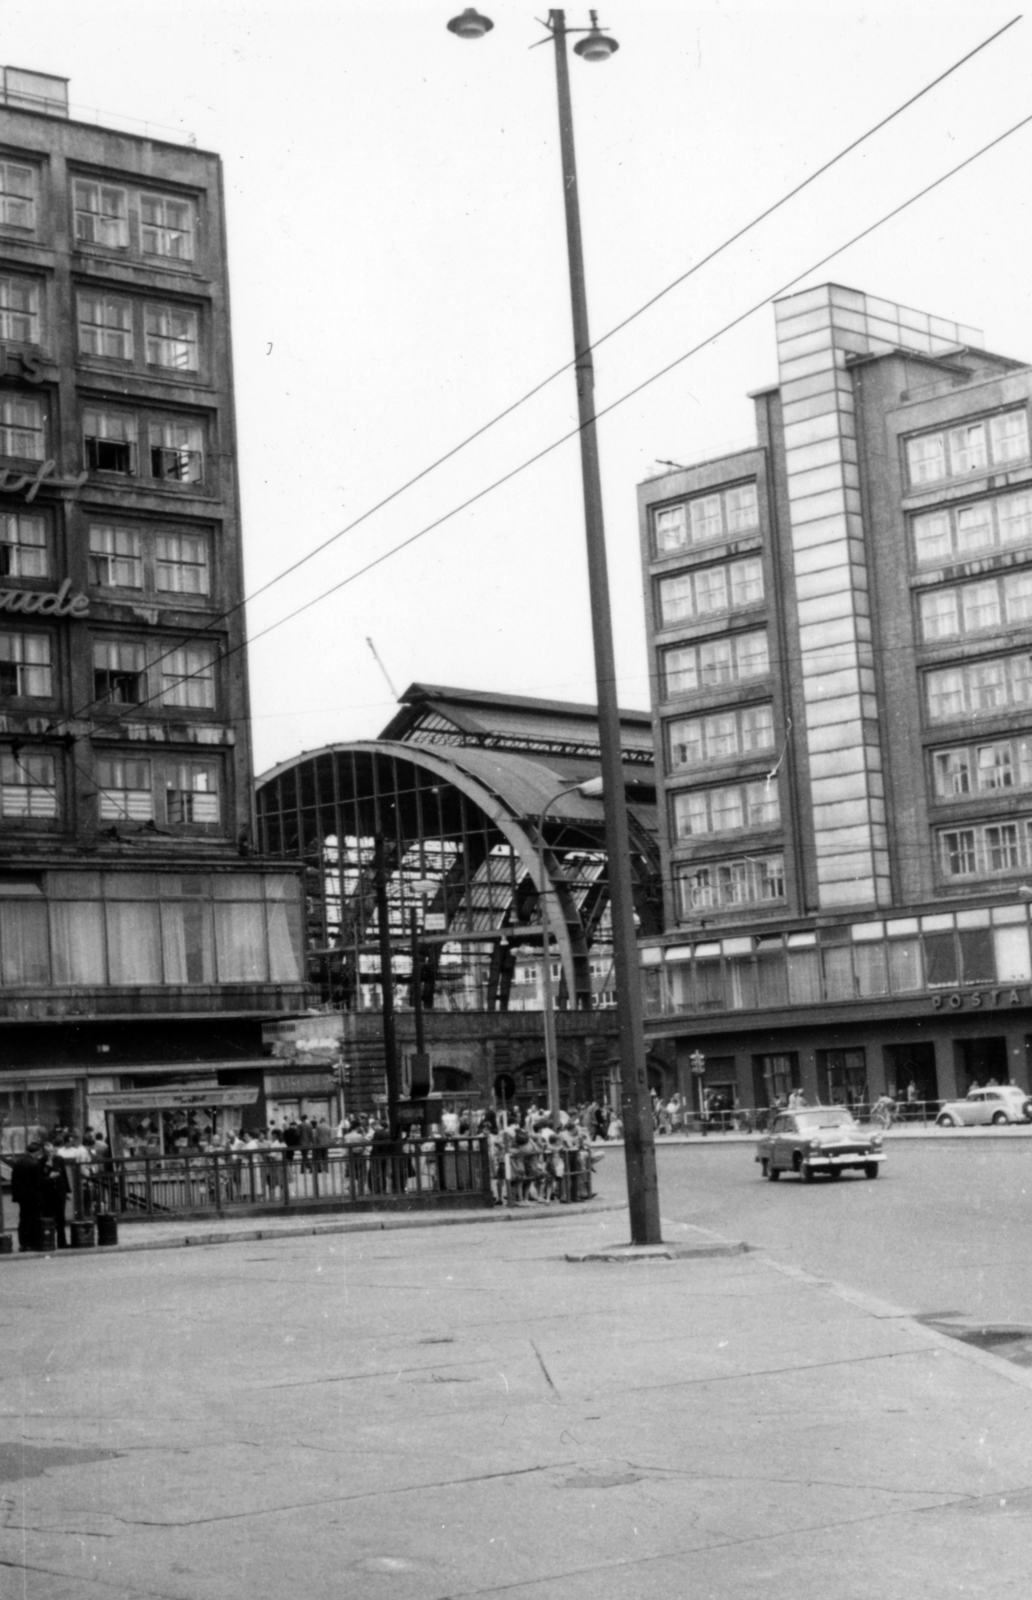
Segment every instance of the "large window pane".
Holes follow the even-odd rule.
[[[103,906],[99,901],[80,900],[76,901],[53,901],[50,907],[53,980],[56,985],[102,985],[106,983],[105,940]]]
[[[218,977],[221,982],[265,981],[267,975],[265,944],[264,908],[261,903],[237,902],[225,902],[214,905]]]
[[[110,983],[128,985],[161,984],[163,979],[158,907],[156,903],[140,902],[109,902],[106,906]]]
[[[789,999],[792,1004],[815,1004],[820,1002],[821,996],[818,956],[816,949],[804,949],[788,951],[788,977]]]
[[[727,968],[729,1009],[755,1009],[758,1003],[757,989],[755,969],[751,958],[729,960]]]
[[[830,1001],[855,998],[852,957],[852,950],[850,946],[824,948],[821,953],[823,966],[825,998]]]
[[[214,944],[211,909],[207,902],[187,900],[175,903],[164,902],[161,908],[166,983],[197,984],[215,982]]]
[[[853,952],[855,964],[858,991],[861,996],[874,996],[888,993],[888,977],[885,947],[882,943],[865,943],[856,945]]]
[[[690,1011],[693,1007],[692,966],[687,962],[679,962],[666,967],[666,978],[668,997],[668,1009],[677,1012]]]
[[[788,1000],[788,984],[784,951],[773,951],[759,954],[757,964],[758,986],[758,1000],[761,1008],[784,1006]]]
[[[28,985],[42,985],[50,982],[50,973],[46,905],[36,902],[0,902],[0,952],[2,956],[2,981],[5,986]]]
[[[1027,982],[1032,980],[1032,960],[1030,954],[1028,930],[1026,926],[996,928],[993,933],[998,981],[1002,983],[1013,982]]]
[[[920,941],[916,938],[891,941],[888,946],[889,969],[891,985],[893,993],[907,993],[919,991],[924,988],[922,969],[921,948]]]
[[[302,943],[300,909],[296,902],[280,901],[266,903],[270,976],[272,981],[289,982],[302,981],[301,958]]]
[[[929,988],[958,986],[960,980],[953,932],[925,934],[924,946],[927,969],[927,981]]]
[[[991,932],[988,928],[960,930],[959,935],[963,979],[965,983],[993,983],[996,976]]]

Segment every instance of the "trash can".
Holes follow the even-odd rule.
[[[117,1219],[113,1214],[105,1213],[98,1213],[95,1218],[96,1228],[96,1242],[98,1246],[115,1246],[118,1242],[118,1232]]]
[[[70,1225],[70,1244],[72,1248],[93,1248],[96,1243],[96,1231],[92,1219],[73,1221]]]
[[[5,1254],[13,1253],[13,1246],[14,1240],[12,1234],[0,1234],[0,1255]]]
[[[43,1218],[38,1221],[36,1232],[36,1247],[40,1252],[49,1253],[55,1251],[57,1247],[56,1240],[56,1228],[52,1219]]]

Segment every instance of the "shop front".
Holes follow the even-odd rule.
[[[254,1107],[259,1097],[258,1085],[222,1089],[214,1082],[189,1088],[168,1086],[89,1093],[89,1105],[92,1127],[97,1128],[97,1117],[104,1117],[104,1133],[113,1157],[161,1156],[198,1151],[239,1131],[249,1107]]]

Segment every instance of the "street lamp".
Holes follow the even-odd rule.
[[[548,811],[564,796],[577,793],[586,798],[602,796],[603,779],[596,777],[560,790],[543,807],[538,817],[537,848],[539,861],[542,938],[542,957],[541,961],[543,1026],[545,1049],[547,1094],[553,1127],[557,1130],[561,1126],[560,1109],[560,1094],[554,999],[551,970],[551,930],[550,907],[552,879],[546,867],[544,825]]]
[[[598,707],[601,774],[607,799],[604,810],[617,998],[622,1110],[632,1244],[661,1243],[652,1107],[647,1082],[644,1042],[644,1023],[634,917],[629,824],[625,793],[594,401],[594,376],[588,320],[566,41],[568,31],[585,35],[574,50],[588,61],[605,61],[616,51],[617,42],[600,32],[594,11],[589,28],[567,29],[564,10],[551,10],[545,27],[554,42],[573,326],[586,537]],[[489,19],[469,9],[447,25],[459,37],[480,38],[489,30]]]

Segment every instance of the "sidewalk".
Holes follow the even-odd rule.
[[[567,1260],[626,1240],[626,1215],[552,1209],[504,1227],[482,1213],[464,1226],[407,1227],[266,1246],[73,1259],[56,1272],[49,1257],[14,1275],[19,1311],[0,1346],[0,1382],[10,1397],[0,1438],[3,1519],[0,1560],[22,1600],[140,1600],[279,1600],[288,1593],[376,1600],[795,1600],[972,1596],[1017,1600],[1028,1592],[1032,1370],[964,1345],[907,1314],[935,1308],[886,1306],[753,1253],[683,1260]],[[702,1230],[667,1223],[666,1238],[690,1243]]]

